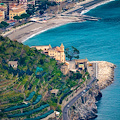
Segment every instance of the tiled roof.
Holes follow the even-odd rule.
[[[16,65],[18,61],[9,61],[8,64],[12,65]]]
[[[25,11],[25,9],[21,8],[17,8],[19,9],[15,9],[9,10],[13,12],[18,12]]]

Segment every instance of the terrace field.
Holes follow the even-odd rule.
[[[32,118],[39,119],[43,117],[43,118],[52,113],[56,110],[60,112],[61,112],[61,105],[62,101],[66,96],[72,92],[74,91],[70,89],[75,86],[77,87],[75,88],[82,86],[80,85],[85,83],[84,74],[80,74],[78,71],[77,73],[69,72],[69,74],[65,75],[64,76],[60,70],[60,68],[62,64],[58,64],[54,59],[42,54],[41,50],[39,50],[39,51],[35,49],[17,42],[18,41],[11,41],[10,39],[1,37],[0,35],[0,90],[0,119],[7,118],[14,119],[14,117],[18,116],[21,120],[24,119]],[[8,65],[9,60],[10,61],[17,61],[18,65],[16,69]],[[57,95],[53,94],[50,91],[53,89],[58,89],[59,91]],[[38,68],[42,69],[40,70],[42,71],[37,71]],[[30,97],[32,93],[34,93],[31,98]],[[46,107],[41,107],[44,106],[47,105]],[[17,106],[17,108],[13,107]],[[5,110],[8,109],[7,111]]]

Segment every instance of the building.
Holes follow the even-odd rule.
[[[0,3],[0,23],[2,20],[3,22],[6,17],[7,15],[7,5],[3,3]]]
[[[19,16],[24,13],[26,13],[26,10],[22,8],[16,7],[12,8],[9,12],[9,20],[14,20],[13,16],[14,17],[15,16]]]
[[[59,91],[59,89],[53,89],[49,92],[52,94],[57,95]]]
[[[19,0],[19,4],[24,4],[28,2],[27,0]]]
[[[51,56],[49,57],[56,58],[54,59],[63,63],[65,62],[65,55],[64,50],[64,46],[62,43],[60,47],[56,46],[58,47],[53,47],[52,49],[51,45],[43,46],[32,46],[32,48],[36,48],[38,50],[42,50],[44,54],[45,53],[47,55]]]
[[[18,61],[10,61],[9,60],[8,65],[14,67],[12,68],[16,69],[18,65]]]
[[[85,59],[76,59],[75,61],[75,65],[77,69],[78,67],[78,70],[83,70],[87,69],[87,65],[88,59],[87,58]]]
[[[0,11],[0,22],[4,21],[5,17],[5,12],[4,11]]]
[[[60,69],[63,74],[66,75],[69,71],[69,63],[67,62],[65,62],[61,67]]]
[[[48,1],[55,2],[65,2],[67,0],[50,0]]]
[[[21,5],[21,8],[27,9],[28,1],[29,0],[19,0],[19,5]]]

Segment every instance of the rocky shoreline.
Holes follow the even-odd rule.
[[[101,94],[100,90],[103,89],[113,83],[114,79],[114,70],[116,66],[113,64],[109,62],[103,61],[92,61],[93,64],[93,62],[97,63],[97,77],[98,81],[96,81],[92,84],[92,88],[90,89],[77,100],[72,106],[69,110],[68,115],[70,119],[71,120],[89,120],[93,119],[97,117],[97,109],[96,102],[99,101],[102,96],[102,92]]]
[[[69,110],[68,114],[70,119],[71,120],[89,120],[97,117],[97,108],[96,104],[95,104],[97,100],[99,100],[102,96],[101,91],[100,93],[99,84],[98,86],[97,82],[93,82],[95,83],[93,84],[91,89],[81,96],[73,105]]]
[[[98,74],[97,78],[99,81],[98,80],[98,84],[100,88],[100,89],[104,89],[105,88],[111,84],[113,83],[114,79],[114,70],[116,66],[117,65],[115,65],[112,63],[104,61],[96,61],[98,65],[98,73],[96,74]]]

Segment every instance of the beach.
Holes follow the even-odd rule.
[[[52,18],[48,20],[41,22],[38,21],[29,23],[27,25],[19,27],[20,28],[16,28],[11,31],[10,31],[7,33],[3,34],[3,36],[7,36],[8,37],[12,40],[17,40],[17,41],[22,43],[30,38],[34,36],[50,29],[64,25],[69,23],[76,22],[81,22],[85,21],[81,18],[83,17],[75,17],[71,16],[73,17],[69,17],[64,15],[69,13],[72,11],[75,12],[73,11],[78,11],[82,14],[80,16],[86,12],[87,12],[92,9],[98,6],[106,3],[111,1],[113,0],[86,0],[86,1],[78,3],[77,3],[73,9],[71,9],[64,13],[59,14]],[[65,16],[60,16],[63,14],[65,14],[63,15]],[[83,8],[84,5],[84,10]]]

